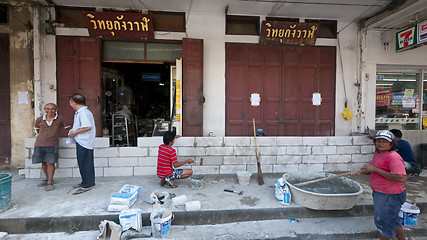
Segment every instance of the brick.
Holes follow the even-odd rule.
[[[203,158],[203,166],[218,166],[222,164],[223,164],[223,157],[221,156],[209,156],[207,157],[199,157],[195,159],[199,161],[200,161],[201,158]],[[196,164],[197,166],[197,163]]]
[[[327,162],[327,157],[324,155],[309,155],[307,156],[303,156],[302,158],[302,162],[303,164],[310,163],[316,163],[314,164],[322,163],[322,164]]]
[[[105,177],[116,176],[133,176],[133,167],[107,167],[109,168],[104,168],[104,175]]]
[[[342,172],[346,171],[350,171],[350,164],[340,163],[338,164],[324,164],[324,171],[327,172],[337,172],[341,171]]]
[[[287,154],[290,155],[306,155],[311,154],[311,147],[287,147]]]
[[[285,164],[296,163],[302,163],[302,156],[277,156],[277,164],[283,164],[287,165]]]
[[[68,178],[73,177],[73,174],[72,169],[74,168],[58,168],[60,169],[56,169],[54,177],[57,178]]]
[[[29,171],[29,178],[39,178],[44,177],[44,173],[42,176],[42,172],[41,168],[36,169],[30,168]]]
[[[94,146],[96,148],[103,148],[110,147],[110,138],[108,137],[97,137],[96,139],[95,137]]]
[[[233,155],[233,147],[207,147],[206,150],[206,155],[210,155],[215,156],[221,155],[226,156]]]
[[[138,166],[146,167],[151,166],[157,166],[157,157],[138,157]]]
[[[135,167],[134,170],[134,176],[140,176],[144,175],[155,176],[157,175],[157,168],[155,167]]]
[[[198,174],[219,174],[220,172],[220,166],[206,166],[202,165],[204,166],[194,166],[192,167],[193,171],[193,174],[197,175]]]
[[[312,149],[312,154],[336,154],[337,152],[337,147],[335,146],[313,146]]]
[[[234,155],[239,156],[243,156],[254,155],[255,153],[255,148],[253,147],[234,147]]]
[[[263,155],[286,155],[287,151],[287,148],[285,147],[260,147],[259,150],[260,154]],[[253,150],[248,152],[252,153],[256,151],[252,149]]]
[[[179,147],[196,147],[195,142],[197,138],[193,137],[181,137],[177,139],[176,138],[174,145],[172,146]]]
[[[24,176],[24,178],[28,178],[26,177],[29,176],[29,172],[30,172],[29,168],[21,168],[23,169],[19,169],[18,172],[18,176]]]
[[[317,145],[327,145],[328,138],[326,137],[304,137],[302,138],[303,142],[302,145],[310,146]]]
[[[374,153],[375,151],[375,147],[374,145],[370,145],[368,146],[361,146],[361,153],[363,154],[370,153]]]
[[[148,156],[155,157],[159,156],[158,155],[158,149],[160,148],[156,147],[150,147],[148,150]]]
[[[258,172],[257,164],[253,164],[251,165],[247,165],[247,171],[251,172],[253,173],[252,178],[253,179],[255,178],[257,182],[258,180],[257,172]],[[273,165],[269,164],[261,164],[261,170],[263,174],[272,173],[273,171]]]
[[[103,177],[104,175],[104,168],[102,167],[95,167],[95,177]]]
[[[59,158],[77,158],[76,154],[76,150],[74,149],[59,149],[58,154],[59,154]]]
[[[31,149],[26,148],[25,151],[25,157],[26,159],[30,159],[32,157],[31,150]]]
[[[273,169],[272,172],[275,173],[279,173],[294,172],[298,172],[298,164],[291,164],[287,165],[283,164],[281,165],[273,165]]]
[[[94,157],[118,157],[118,148],[116,147],[113,147],[109,148],[103,148],[95,149],[94,152]]]
[[[237,171],[246,171],[246,165],[221,165],[220,168],[219,173],[222,174],[236,174]]]
[[[285,146],[298,145],[302,145],[303,139],[302,137],[277,137],[277,146]]]
[[[349,166],[351,171],[352,170],[358,170],[365,166],[369,164],[369,162],[365,163],[351,163]]]
[[[249,137],[224,137],[224,146],[226,147],[230,146],[237,147],[247,147],[251,145],[251,138]]]
[[[274,137],[258,137],[256,138],[257,142],[257,145],[258,147],[263,146],[276,146],[276,138]],[[251,138],[251,146],[255,147],[255,145],[254,138]]]
[[[79,168],[72,168],[72,177],[75,178],[81,178],[81,177],[80,173]],[[96,178],[96,175],[95,176]],[[96,182],[96,179],[95,180]]]
[[[64,158],[59,158],[58,160],[58,164],[57,164],[59,168],[69,168],[78,167],[78,164],[76,159]]]
[[[223,146],[223,138],[221,137],[199,137],[195,138],[195,145],[199,147],[219,147]]]
[[[367,163],[371,162],[372,158],[373,158],[373,154],[359,154],[357,155],[352,155],[352,162],[355,163],[359,162],[363,163]]]
[[[163,139],[161,136],[155,137],[138,137],[137,140],[137,146],[140,147],[157,147],[163,144]]]
[[[119,158],[109,158],[108,161],[110,167],[125,167],[129,166],[134,167],[132,166],[137,166],[138,162],[138,158],[136,157],[123,157]]]
[[[121,147],[118,149],[119,153],[119,157],[139,157],[148,156],[148,148],[132,147]]]
[[[277,156],[264,156],[263,155],[259,156],[260,158],[261,165],[262,164],[277,164]],[[255,156],[251,156],[250,158],[250,160],[251,158],[250,163],[253,163],[252,164],[257,162],[256,154]]]
[[[205,154],[205,148],[203,147],[181,147],[177,148],[177,154],[180,156],[204,156]]]
[[[65,138],[60,138],[59,141],[59,148],[71,148],[75,149],[76,145],[75,142],[71,143],[67,143],[67,140],[69,139]]]
[[[323,170],[323,164],[299,164],[298,169],[299,172],[322,172]]]
[[[26,138],[25,141],[25,148],[34,148],[35,140],[36,142],[36,137],[29,137],[31,138]]]
[[[373,140],[372,140],[366,136],[353,136],[353,145],[373,145]]]
[[[108,158],[94,158],[94,164],[95,168],[106,167],[108,167]]]
[[[223,159],[223,164],[226,165],[235,165],[250,164],[251,162],[251,158],[246,156],[224,156]]]
[[[337,154],[359,154],[360,152],[360,146],[337,146]]]
[[[336,136],[334,137],[327,137],[328,143],[329,146],[338,145],[352,145],[352,139],[354,139],[350,136]]]
[[[351,161],[351,155],[329,155],[331,156],[327,156],[327,163],[335,163],[333,164],[340,163],[350,163]]]

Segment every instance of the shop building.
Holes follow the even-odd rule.
[[[265,172],[302,171],[345,171],[362,166],[372,158],[373,148],[366,136],[352,136],[365,132],[366,127],[373,129],[391,128],[379,124],[385,118],[393,118],[401,124],[392,126],[404,130],[413,146],[423,142],[422,84],[425,73],[426,47],[421,45],[416,48],[398,52],[393,48],[396,38],[389,38],[387,48],[384,39],[387,31],[396,32],[408,26],[404,21],[418,15],[417,24],[426,8],[424,1],[411,1],[395,6],[389,4],[395,1],[376,2],[369,1],[364,5],[329,3],[306,4],[302,2],[293,6],[285,2],[272,3],[265,1],[182,1],[178,4],[159,1],[124,2],[118,5],[107,1],[103,7],[63,0],[34,3],[34,23],[44,27],[34,29],[35,55],[35,72],[47,77],[35,83],[34,116],[42,115],[42,106],[48,102],[57,102],[61,113],[71,122],[73,114],[68,104],[68,97],[75,92],[83,93],[96,118],[97,136],[95,153],[98,176],[154,175],[157,147],[161,142],[161,133],[171,128],[184,137],[177,142],[178,154],[183,157],[204,158],[204,166],[192,166],[196,170],[205,173],[232,173],[237,170],[255,170],[253,132],[253,119],[257,128],[263,128],[268,136],[259,140]],[[61,142],[59,176],[78,177],[73,147]],[[26,140],[26,162],[25,174],[29,177],[40,177],[40,167],[31,165],[30,160],[34,138]],[[408,81],[392,88],[381,88],[383,79],[396,79],[399,74],[405,75],[404,80],[416,80],[415,84]],[[378,99],[387,90],[388,98],[403,99],[389,102]],[[391,17],[396,17],[396,22],[387,27]],[[345,113],[347,106],[354,117]],[[132,29],[137,35],[125,34]]]

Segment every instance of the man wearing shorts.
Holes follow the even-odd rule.
[[[65,122],[63,118],[57,114],[57,106],[53,103],[49,103],[44,106],[45,115],[38,117],[35,122],[35,129],[38,134],[34,146],[35,146],[34,151],[32,158],[32,164],[42,163],[42,168],[46,178],[36,186],[41,187],[45,187],[45,191],[51,191],[55,189],[53,178],[55,170],[55,164],[58,160],[58,155],[59,135],[62,127],[67,128],[70,126],[65,127]]]
[[[168,186],[172,188],[176,188],[178,186],[174,184],[174,180],[190,177],[193,172],[191,169],[175,169],[187,164],[194,163],[194,160],[190,159],[185,160],[180,162],[179,163],[177,159],[176,150],[171,147],[174,143],[175,139],[179,137],[175,135],[175,133],[171,131],[167,131],[163,137],[163,144],[159,146],[158,154],[157,167],[157,174],[160,179],[160,186]]]

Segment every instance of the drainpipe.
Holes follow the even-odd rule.
[[[366,47],[367,49],[366,40],[367,29],[362,27],[361,23],[357,21],[359,31],[357,35],[359,44],[358,58],[359,58],[357,78],[357,84],[356,82],[357,90],[357,132],[364,132],[366,127],[366,114],[365,116],[366,111],[367,97],[366,87],[367,83],[366,81],[370,79],[366,72],[366,67],[365,63],[367,59],[366,52],[367,54]]]
[[[40,116],[43,108],[42,105],[43,88],[41,78],[42,80],[42,53],[44,50],[42,37],[41,30],[42,26],[41,21],[42,16],[41,15],[41,5],[37,3],[34,7],[34,15],[33,17],[34,27],[33,31],[34,33],[33,47],[34,55],[34,106],[35,116]]]

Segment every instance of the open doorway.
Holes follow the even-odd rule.
[[[102,106],[103,132],[104,136],[111,136],[111,146],[136,146],[137,142],[137,137],[142,137],[161,136],[166,131],[172,128],[174,113],[173,103],[174,95],[174,76],[171,76],[171,68],[174,68],[173,63],[132,63],[102,62]]]

